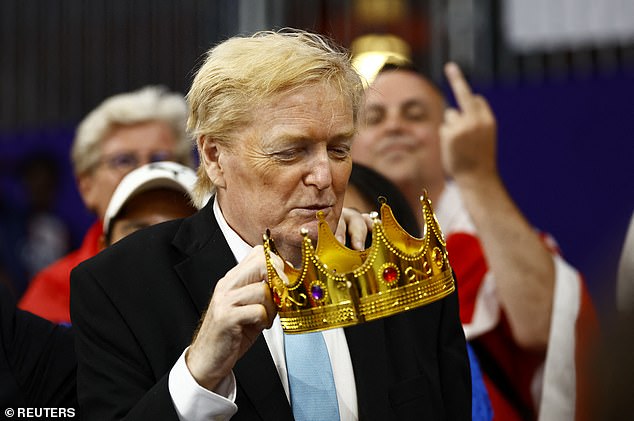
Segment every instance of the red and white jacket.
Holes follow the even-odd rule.
[[[553,239],[545,234],[542,238],[552,252],[556,271],[553,309],[548,347],[545,353],[537,353],[520,348],[514,341],[496,294],[496,280],[489,269],[473,223],[462,201],[457,186],[449,181],[437,204],[432,204],[446,239],[450,263],[456,274],[460,304],[460,314],[466,337],[475,349],[481,364],[494,412],[494,419],[505,420],[523,419],[521,413],[528,414],[528,418],[543,420],[568,420],[581,419],[583,411],[577,408],[586,401],[583,395],[586,389],[584,368],[586,355],[598,330],[597,318],[582,276],[562,258]]]

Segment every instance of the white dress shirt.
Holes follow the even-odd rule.
[[[170,371],[168,384],[171,397],[179,417],[180,421],[210,420],[228,420],[239,410],[235,404],[236,385],[233,373],[222,381],[217,394],[198,385],[186,366],[185,359],[186,349]],[[337,395],[341,421],[356,421],[358,417],[356,389],[351,359],[343,328],[324,331],[323,335],[330,358]],[[285,391],[286,395],[289,400],[289,388],[284,349],[284,336],[278,315],[270,329],[264,330],[263,334]],[[217,202],[214,197],[213,211],[222,232],[237,262],[241,262],[251,251],[252,247],[245,242],[226,222]]]

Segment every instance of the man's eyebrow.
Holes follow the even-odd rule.
[[[357,133],[357,129],[354,127],[349,130],[338,134],[333,137],[333,140],[348,140],[353,138]]]
[[[297,134],[287,133],[278,136],[270,142],[270,145],[283,145],[291,143],[311,143],[315,140],[310,136],[303,134]],[[356,127],[352,127],[348,130],[346,130],[336,134],[329,138],[329,141],[333,141],[348,140],[353,138],[357,133]]]

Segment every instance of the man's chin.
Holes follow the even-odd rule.
[[[294,218],[290,218],[287,220],[287,224],[282,225],[272,231],[272,236],[277,245],[283,241],[289,245],[301,247],[302,239],[303,238],[302,231],[306,231],[313,244],[316,245],[319,222],[316,211],[314,214],[308,217]],[[329,212],[326,216],[326,220],[333,233],[337,227],[338,219],[334,223],[335,213]]]
[[[315,246],[316,244],[318,233],[318,220],[316,219],[312,221],[306,223],[301,226],[300,231],[300,232],[305,230],[307,233],[309,238],[312,240]]]
[[[409,162],[408,160],[399,160],[401,161],[392,162],[392,161],[383,163],[375,169],[385,177],[394,183],[399,183],[410,179],[420,172],[420,166]]]

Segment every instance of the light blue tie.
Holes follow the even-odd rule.
[[[304,334],[284,335],[285,341],[285,353],[290,391],[291,407],[296,421],[335,421],[340,419],[336,391],[333,378],[332,369],[325,342],[321,332],[313,332]]]

